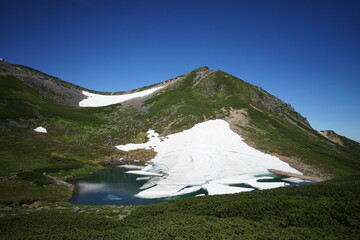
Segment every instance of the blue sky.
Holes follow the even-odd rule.
[[[360,1],[342,0],[216,0],[146,0],[142,1],[88,0],[59,1],[43,0],[22,1],[18,0],[2,0],[0,10],[1,17],[0,34],[0,57],[12,63],[27,65],[70,82],[99,91],[115,91],[128,90],[163,81],[205,65],[215,70],[220,69],[261,87],[288,103],[308,119],[315,129],[332,129],[341,134],[360,141]]]

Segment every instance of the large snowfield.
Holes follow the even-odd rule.
[[[148,149],[153,148],[157,153],[156,157],[151,160],[150,164],[139,170],[133,170],[128,173],[143,175],[156,175],[161,174],[163,177],[152,183],[153,187],[150,187],[138,193],[137,197],[148,198],[159,198],[170,197],[195,192],[202,188],[206,190],[209,195],[232,193],[247,191],[254,189],[264,189],[284,186],[283,182],[257,182],[261,179],[268,179],[264,175],[269,174],[268,169],[273,169],[300,174],[301,173],[276,157],[268,154],[263,153],[248,145],[244,141],[240,136],[231,130],[229,125],[225,120],[216,119],[197,124],[192,128],[166,137],[161,139],[158,134],[152,130],[148,130],[149,142],[141,144],[129,144],[116,146],[118,149],[126,151],[144,148]],[[245,184],[250,187],[242,187],[234,186],[234,184]]]
[[[163,87],[157,87],[149,89],[133,93],[120,95],[104,95],[92,93],[86,91],[82,91],[82,92],[87,98],[79,102],[79,106],[82,107],[101,107],[119,103],[135,98],[144,96],[149,95],[162,88]]]

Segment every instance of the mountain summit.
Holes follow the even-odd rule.
[[[101,168],[99,163],[125,161],[131,163],[135,160],[146,161],[153,158],[156,154],[152,149],[141,149],[128,152],[116,149],[115,146],[131,143],[146,143],[149,138],[146,133],[150,129],[155,130],[164,141],[167,136],[192,128],[197,124],[210,120],[226,120],[232,131],[240,135],[248,145],[265,153],[270,154],[288,163],[293,168],[309,176],[325,179],[334,176],[341,176],[360,171],[360,149],[359,144],[344,137],[335,137],[330,131],[320,132],[313,129],[305,117],[295,111],[293,107],[259,87],[253,85],[220,70],[212,70],[207,67],[201,67],[191,72],[160,83],[127,92],[115,93],[101,93],[83,88],[25,66],[15,65],[2,60],[0,64],[0,119],[1,143],[0,156],[1,174],[15,173],[25,170],[50,173],[63,177],[82,172],[86,173]],[[42,129],[41,133],[33,129]]]

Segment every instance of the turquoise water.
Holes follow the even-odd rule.
[[[130,170],[130,169],[118,167],[111,167],[84,177],[74,179],[69,182],[75,185],[75,190],[73,196],[68,202],[75,204],[100,205],[141,205],[157,203],[177,198],[195,196],[201,194],[207,195],[207,191],[202,189],[196,192],[171,198],[153,199],[144,199],[134,196],[141,191],[140,187],[147,182],[147,179],[139,180],[145,176],[141,176],[132,174],[126,174],[125,172]],[[267,174],[256,175],[256,177],[272,177],[272,179],[259,180],[258,182],[283,182],[282,177],[269,173]],[[242,183],[230,185],[236,187],[246,187],[256,189],[249,185]],[[290,183],[289,186],[311,183],[312,182],[303,182],[301,183]]]
[[[146,199],[138,198],[134,196],[141,191],[140,188],[148,180],[135,180],[140,176],[124,173],[130,169],[116,167],[111,167],[84,177],[74,179],[69,182],[75,185],[75,190],[73,196],[69,201],[70,203],[77,204],[100,205],[141,205],[157,203],[173,199],[176,198],[152,199]],[[182,197],[195,196],[199,194],[206,194],[205,190],[199,190],[201,191],[181,196]]]
[[[141,190],[139,188],[147,181],[145,180],[135,180],[138,176],[131,174],[125,174],[129,169],[117,167],[111,167],[92,174],[87,176],[75,179],[69,182],[75,185],[75,190],[72,199],[69,200],[70,203],[77,204],[102,205],[137,205],[157,203],[163,201],[158,199],[152,200],[138,198],[134,196]]]

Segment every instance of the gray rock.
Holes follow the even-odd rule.
[[[12,75],[19,79],[43,95],[51,98],[57,102],[63,104],[73,106],[78,106],[80,101],[87,97],[82,94],[82,90],[88,90],[81,87],[61,80],[61,79],[49,75],[28,67],[12,64],[5,61],[0,61],[0,75]]]
[[[13,120],[7,119],[9,122],[10,126],[12,126],[18,128],[28,128],[29,124],[28,123],[24,123],[23,125],[23,123],[19,123]]]

